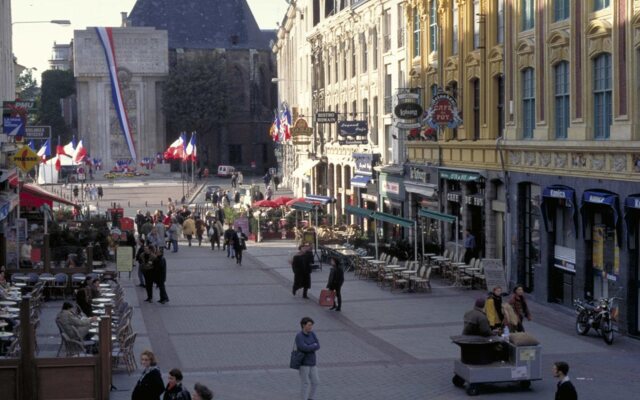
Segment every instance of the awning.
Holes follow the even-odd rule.
[[[618,198],[617,194],[604,190],[588,190],[583,193],[582,199],[581,212],[583,219],[583,235],[586,240],[591,240],[591,225],[590,220],[587,214],[588,212],[588,206],[592,205],[609,207],[612,211],[614,218],[614,226],[617,232],[618,244],[622,243],[621,233],[619,227]]]
[[[345,213],[367,218],[372,216],[372,214],[376,212],[375,211],[363,208],[347,205],[345,207]]]
[[[44,204],[47,204],[51,207],[53,207],[53,202],[65,204],[80,207],[72,202],[59,196],[49,192],[35,185],[24,183],[20,189],[20,207],[27,207],[38,208]]]
[[[625,203],[625,214],[624,216],[627,229],[627,239],[628,237],[627,245],[630,250],[635,250],[636,248],[638,231],[638,220],[640,217],[640,194],[635,194],[626,198]]]
[[[355,175],[351,180],[351,184],[353,187],[364,188],[373,180],[370,176],[359,175]]]
[[[316,202],[321,204],[324,205],[335,202],[335,198],[327,196],[317,195],[308,195],[306,196],[305,197],[306,201],[311,202]]]
[[[315,206],[313,204],[305,202],[296,202],[290,207],[293,209],[299,211],[313,211]]]
[[[565,200],[566,208],[571,208],[572,216],[574,223],[574,232],[577,233],[577,220],[575,200],[575,192],[572,188],[562,185],[553,185],[545,188],[542,193],[541,210],[545,227],[547,232],[551,232],[554,224],[549,224],[548,221],[549,211],[553,208],[555,204],[551,203],[549,199]]]
[[[320,163],[320,160],[312,160],[308,159],[303,162],[300,166],[293,171],[292,176],[294,178],[304,178],[304,175],[308,175],[309,171],[313,168],[319,163]]]
[[[385,213],[379,212],[375,212],[371,214],[374,219],[385,222],[393,224],[402,226],[406,228],[411,228],[415,226],[415,221],[411,220]]]
[[[407,192],[419,194],[425,197],[435,197],[437,188],[437,185],[431,184],[425,185],[415,184],[405,180],[405,189]]]
[[[482,178],[482,175],[478,172],[462,170],[448,169],[439,169],[439,177],[442,179],[457,180],[455,181],[469,182],[476,181]]]
[[[448,223],[454,223],[456,219],[456,217],[451,215],[438,212],[430,210],[423,208],[421,208],[418,212],[418,216],[423,217],[429,218],[441,221]]]

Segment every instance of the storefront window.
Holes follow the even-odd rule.
[[[534,274],[535,268],[540,262],[540,250],[541,218],[539,205],[541,197],[541,190],[539,185],[525,183],[521,187],[521,207],[522,211],[521,230],[523,239],[520,245],[520,257],[522,261],[522,267],[518,269],[518,277],[519,283],[523,284],[528,292],[534,291]]]

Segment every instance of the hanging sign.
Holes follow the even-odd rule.
[[[344,145],[367,144],[368,126],[368,121],[355,120],[357,121],[342,121],[338,122],[338,128],[339,134],[342,139],[343,140],[339,140],[339,144]]]
[[[444,92],[438,92],[433,98],[430,106],[423,121],[428,125],[434,128],[456,128],[463,123],[459,115],[455,98]]]

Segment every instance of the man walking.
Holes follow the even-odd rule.
[[[235,258],[235,253],[232,241],[235,235],[235,231],[234,231],[232,226],[229,225],[227,229],[225,230],[224,235],[224,246],[226,246],[227,251],[227,255],[228,259],[230,257]]]
[[[468,265],[472,258],[474,258],[476,243],[474,235],[472,235],[469,229],[465,229],[465,235],[463,244],[465,249],[464,258],[464,263]]]
[[[555,395],[555,400],[578,400],[577,392],[574,386],[570,380],[568,375],[569,367],[568,363],[561,361],[557,361],[559,362],[554,362],[552,369],[553,376],[558,379],[557,388]]]
[[[163,255],[163,247],[157,247],[156,252],[155,266],[154,268],[156,271],[156,284],[159,290],[160,294],[160,298],[159,303],[164,304],[169,301],[165,286],[167,271],[167,267],[166,260]]]
[[[294,279],[292,292],[295,297],[298,289],[303,288],[303,298],[308,299],[307,292],[311,284],[311,275],[310,277],[311,268],[308,264],[308,258],[306,254],[306,249],[304,244],[299,246],[299,252],[295,255],[293,257],[291,262],[294,275]]]

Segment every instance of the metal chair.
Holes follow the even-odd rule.
[[[66,300],[66,290],[68,286],[68,275],[64,273],[58,273],[54,276],[54,280],[55,279],[51,288],[53,294],[56,290],[60,292],[62,296],[64,300],[65,298]]]

